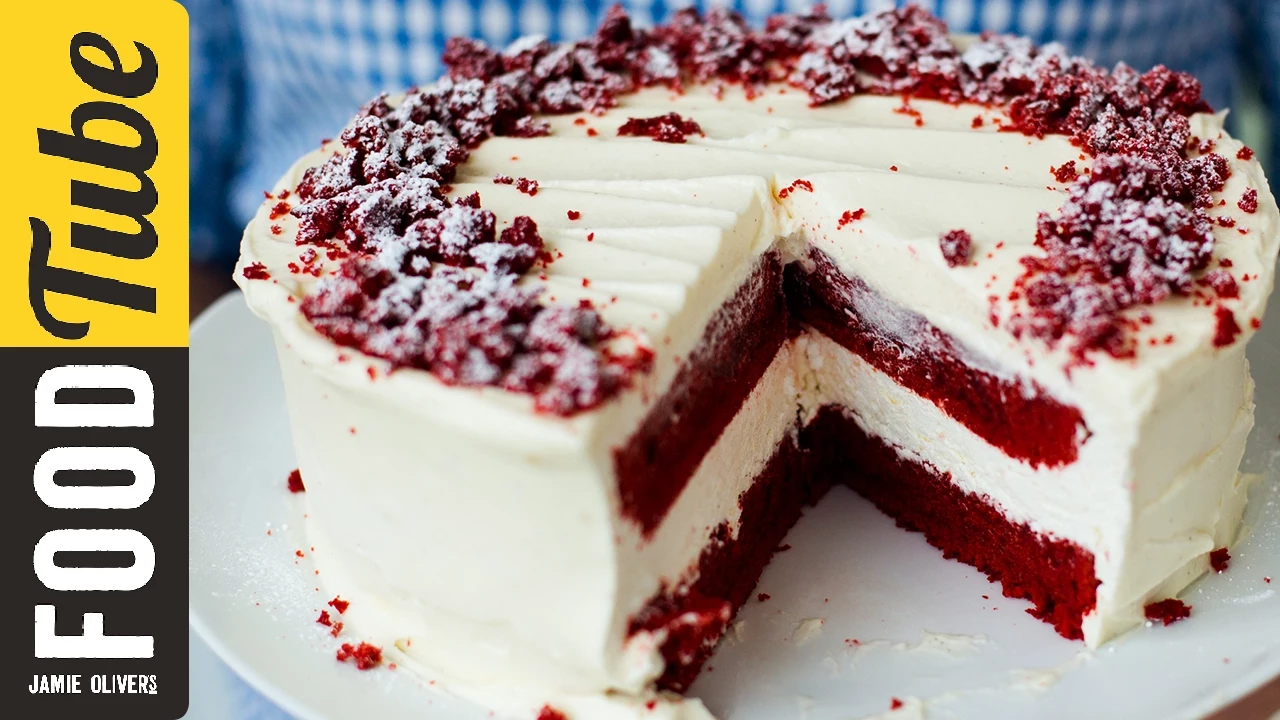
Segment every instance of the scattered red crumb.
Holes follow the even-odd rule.
[[[580,212],[576,210],[567,210],[567,216],[569,220],[574,221],[578,220],[581,216]]]
[[[376,380],[377,376],[376,369],[372,366],[368,366],[366,369],[366,373],[371,380]]]
[[[865,214],[865,208],[860,208],[856,210],[848,210],[844,211],[837,224],[837,229],[841,229],[845,226],[863,218]]]
[[[1214,347],[1223,347],[1231,345],[1242,330],[1237,323],[1231,310],[1220,305],[1215,309],[1216,328],[1213,340]]]
[[[770,594],[761,592],[757,594],[757,599],[759,602],[763,602],[767,601],[772,598]]]
[[[544,705],[539,712],[536,720],[568,720],[567,716],[562,712],[548,705]]]
[[[1249,146],[1242,146],[1235,156],[1239,159],[1246,161],[1251,160],[1254,156],[1254,152]]]
[[[366,642],[362,642],[353,647],[350,643],[343,643],[336,654],[336,659],[341,662],[353,660],[359,670],[369,670],[379,665],[382,661],[382,653],[381,649]]]
[[[248,265],[243,269],[242,274],[246,279],[257,280],[267,280],[271,277],[264,264],[260,262],[255,262]]]
[[[979,115],[974,117],[970,126],[974,129],[980,128],[984,126],[984,121],[983,117]]]
[[[292,493],[297,493],[306,491],[303,483],[299,469],[294,469],[289,474],[287,480],[287,488]]]
[[[894,109],[894,113],[902,114],[913,118],[915,127],[922,127],[924,123],[922,115],[918,110],[912,107],[909,103],[910,96],[908,95],[903,97],[903,104],[899,107]]]
[[[1227,228],[1234,227],[1236,223],[1235,219],[1226,215],[1216,217],[1216,222],[1220,227]]]
[[[903,707],[904,703],[896,697],[891,698],[890,709],[891,711],[895,711]]]
[[[1209,555],[1209,561],[1212,569],[1217,573],[1221,573],[1228,569],[1230,556],[1227,548],[1224,547],[1213,550]]]
[[[340,622],[335,622],[332,627],[330,631],[330,635],[334,637],[338,637],[344,627],[344,623]]]
[[[1263,577],[1265,583],[1270,584],[1271,582],[1271,577],[1269,576],[1264,576],[1264,579]]]
[[[779,190],[778,195],[779,198],[785,198],[794,192],[802,189],[813,193],[813,186],[811,182],[803,179],[797,179],[788,186]]]
[[[270,219],[275,220],[285,216],[291,212],[292,208],[287,202],[282,201],[273,206],[270,212]]]
[[[650,137],[656,141],[670,143],[685,143],[687,136],[696,134],[701,136],[705,136],[699,125],[692,120],[681,117],[678,113],[673,112],[665,115],[647,118],[630,118],[617,129],[617,136],[638,136]]]
[[[277,224],[270,225],[270,230],[273,235],[278,235],[282,234],[283,230],[281,226]]]
[[[1244,192],[1237,204],[1240,209],[1245,212],[1251,214],[1256,212],[1258,207],[1258,193],[1256,189],[1250,188]]]
[[[300,550],[296,550],[295,553],[296,557],[302,558],[305,557],[304,553]]]
[[[645,704],[645,709],[651,711],[655,709],[657,704],[656,700],[648,700]]]
[[[954,229],[942,234],[939,239],[940,246],[943,257],[949,267],[955,267],[967,264],[972,254],[972,240],[969,234],[963,229]]]
[[[1068,183],[1076,180],[1079,176],[1076,166],[1075,161],[1069,161],[1056,168],[1051,167],[1050,171],[1059,183]]]
[[[587,278],[583,278],[582,281],[582,287],[587,288],[590,284],[590,280]]]
[[[539,184],[537,181],[522,177],[517,179],[515,183],[515,186],[518,191],[532,197],[537,195]]]
[[[594,241],[594,236],[595,236],[594,232],[590,232],[587,236],[587,241],[590,242]]]
[[[582,126],[586,124],[586,119],[582,117],[574,119],[574,125]]]
[[[894,165],[891,165],[889,169],[893,172],[898,172],[898,166]]]
[[[332,627],[332,622],[331,618],[329,614],[326,610],[321,610],[316,622],[320,624],[328,627]]]
[[[1234,277],[1226,269],[1215,269],[1207,273],[1197,284],[1212,287],[1221,299],[1239,298],[1239,287]]]
[[[1250,319],[1250,324],[1251,328],[1255,330],[1260,329],[1261,325],[1261,321],[1259,317],[1254,317]]]
[[[512,185],[515,183],[515,179],[513,177],[501,174],[498,174],[493,179],[494,184],[508,185]]]
[[[1192,608],[1179,599],[1171,598],[1161,601],[1147,604],[1144,609],[1145,616],[1150,622],[1161,622],[1166,626],[1190,616]]]
[[[597,130],[593,127],[589,127],[586,131],[587,136],[591,137],[595,137],[599,134]]]
[[[343,614],[350,605],[349,601],[345,601],[340,598],[340,596],[336,596],[328,602],[328,605],[334,608],[339,614]]]

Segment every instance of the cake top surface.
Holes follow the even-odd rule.
[[[495,387],[533,396],[536,410],[567,417],[599,405],[663,364],[663,348],[684,324],[696,329],[740,274],[743,253],[758,252],[780,232],[801,229],[816,244],[871,256],[857,243],[896,235],[913,258],[926,252],[936,263],[899,283],[959,285],[1000,335],[994,342],[1032,362],[1046,356],[1062,371],[1143,360],[1159,346],[1180,345],[1168,326],[1185,327],[1190,307],[1210,330],[1181,344],[1228,347],[1257,328],[1273,274],[1275,205],[1250,151],[1224,135],[1191,77],[1159,67],[1142,74],[1122,65],[1110,70],[1013,36],[953,40],[941,20],[913,6],[862,18],[831,20],[822,11],[774,17],[756,31],[730,11],[681,11],[667,24],[641,31],[614,8],[593,37],[564,46],[526,37],[499,52],[471,40],[451,40],[445,54],[448,76],[397,101],[378,97],[267,201],[259,217],[281,253],[246,252],[239,275],[242,284],[287,281],[304,318],[327,339],[400,367],[424,369],[446,384]],[[894,269],[885,269],[885,293],[893,297]],[[1176,306],[1168,323],[1152,316]]]

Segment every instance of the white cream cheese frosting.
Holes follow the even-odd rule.
[[[1060,208],[1067,188],[1049,170],[1069,161],[1088,164],[1068,139],[994,131],[994,109],[913,99],[923,125],[900,111],[901,98],[862,96],[814,109],[794,88],[770,87],[752,100],[733,87],[718,96],[702,88],[641,90],[603,115],[550,116],[551,136],[536,138],[490,138],[460,168],[453,195],[477,192],[503,228],[518,215],[532,216],[557,260],[522,281],[545,284],[548,302],[593,301],[609,324],[632,329],[655,350],[655,368],[633,388],[600,407],[570,418],[534,413],[529,398],[494,389],[448,387],[423,371],[389,370],[387,362],[336,345],[316,332],[298,310],[317,278],[286,269],[299,255],[294,217],[272,218],[268,202],[246,230],[236,281],[275,333],[323,582],[352,603],[350,631],[399,653],[407,664],[501,710],[528,713],[550,700],[574,717],[642,717],[650,699],[672,718],[709,716],[698,702],[655,696],[647,686],[662,671],[658,637],[627,634],[628,621],[665,583],[687,579],[711,528],[727,521],[736,533],[738,497],[802,415],[831,402],[845,405],[864,430],[950,475],[963,490],[988,497],[1010,519],[1093,552],[1099,584],[1096,610],[1083,620],[1086,640],[1092,647],[1141,621],[1144,602],[1173,595],[1207,568],[1206,553],[1232,541],[1248,491],[1235,472],[1252,423],[1252,385],[1243,349],[1273,287],[1279,214],[1258,162],[1235,157],[1240,144],[1223,132],[1221,115],[1194,115],[1193,134],[1214,141],[1233,171],[1212,214],[1233,217],[1236,227],[1215,227],[1215,259],[1227,259],[1242,282],[1230,306],[1243,330],[1231,346],[1215,348],[1213,310],[1177,297],[1150,307],[1135,360],[1099,357],[1093,366],[1069,368],[1066,350],[1016,338],[990,320],[990,295],[1006,298],[1034,241],[1036,214]],[[784,347],[650,540],[621,515],[611,450],[626,441],[700,339],[709,319],[771,249],[799,262],[810,245],[826,252],[840,269],[867,282],[880,296],[956,338],[984,370],[1038,384],[1059,401],[1079,409],[1093,434],[1070,466],[1038,469],[1008,456],[831,340],[809,330]],[[705,134],[680,145],[616,136],[623,121],[675,111],[697,122]],[[951,269],[940,254],[938,236],[957,227],[970,232],[975,245],[973,264]],[[276,189],[294,188],[304,171],[339,149],[334,144],[300,160]],[[534,197],[492,181],[499,174],[539,181]],[[1258,189],[1258,212],[1246,214],[1234,202],[1248,188]],[[246,281],[240,271],[254,262],[267,267],[271,281]],[[844,211],[865,209],[860,221],[839,226]],[[813,190],[779,193],[798,179],[808,180]]]

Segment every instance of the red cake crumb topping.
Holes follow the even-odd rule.
[[[758,602],[765,602],[771,599],[771,594],[761,592],[757,594],[756,598]]]
[[[287,477],[287,488],[292,493],[297,493],[304,492],[305,489],[299,469],[293,469]]]
[[[329,614],[326,610],[321,610],[317,622],[318,623],[327,627],[332,627],[333,623]]]
[[[1025,257],[1016,310],[1007,321],[1012,332],[1052,343],[1066,340],[1079,361],[1095,349],[1128,358],[1136,343],[1125,310],[1187,293],[1213,248],[1204,209],[1230,173],[1224,158],[1191,141],[1187,115],[1207,109],[1195,79],[1160,66],[1142,74],[1122,65],[1108,72],[1053,45],[1039,48],[1026,39],[988,33],[961,52],[941,20],[913,5],[859,18],[831,20],[820,6],[807,15],[776,15],[755,31],[733,10],[679,10],[666,25],[638,30],[618,6],[610,10],[593,36],[567,45],[522,38],[501,52],[475,40],[452,38],[445,48],[446,77],[430,87],[412,90],[398,108],[376,97],[339,138],[342,153],[307,171],[297,189],[298,244],[318,246],[342,266],[300,304],[304,315],[330,340],[405,367],[424,369],[449,384],[494,386],[532,395],[539,410],[569,415],[602,403],[648,367],[639,353],[623,362],[604,351],[616,334],[590,310],[563,311],[540,302],[540,290],[516,285],[543,248],[532,219],[520,218],[495,238],[495,219],[476,195],[451,202],[446,188],[470,150],[492,136],[531,137],[551,132],[539,115],[606,111],[621,95],[657,85],[679,90],[687,82],[742,85],[752,95],[767,82],[784,81],[807,92],[813,106],[865,93],[920,99],[983,103],[1006,111],[999,130],[1035,136],[1065,134],[1096,160],[1091,174],[1075,179],[1062,212],[1040,217],[1036,242],[1041,254]],[[631,118],[618,132],[680,143],[701,128],[673,113],[655,118]],[[536,194],[537,182],[521,178],[514,183],[523,193]],[[1054,173],[1069,176],[1069,162]]]
[[[349,606],[351,602],[342,600],[340,596],[336,596],[328,602],[328,605],[334,608],[339,614],[343,614]]]
[[[580,219],[581,215],[580,211],[574,210],[567,210],[567,216],[569,220],[574,221]]]
[[[983,117],[979,115],[974,117],[971,123],[971,128],[976,129],[980,128],[984,126],[984,121]]]
[[[848,210],[844,211],[837,224],[837,229],[841,229],[845,226],[859,220],[864,216],[866,211],[863,207],[856,210]]]
[[[515,183],[515,179],[513,177],[499,174],[494,177],[493,182],[494,184],[507,185],[512,185]]]
[[[1250,319],[1250,325],[1252,329],[1256,330],[1261,328],[1261,321],[1259,317],[1254,317]]]
[[[515,186],[518,191],[531,197],[536,196],[540,184],[536,181],[524,177],[516,179]]]
[[[1216,327],[1213,342],[1214,347],[1220,348],[1233,344],[1241,329],[1237,323],[1231,310],[1220,305],[1215,308]]]
[[[1230,228],[1235,226],[1236,220],[1229,216],[1223,216],[1216,217],[1216,221],[1219,226],[1225,228]]]
[[[368,670],[378,666],[382,661],[382,652],[380,648],[366,642],[362,642],[355,646],[344,642],[336,653],[336,659],[341,662],[352,660],[359,670]]]
[[[1209,559],[1211,567],[1216,573],[1221,573],[1228,569],[1230,556],[1227,548],[1224,547],[1213,550],[1209,555]]]
[[[892,697],[890,705],[890,710],[893,711],[897,710],[903,707],[904,705],[903,701],[896,697]]]
[[[1068,183],[1076,180],[1079,176],[1075,161],[1069,161],[1056,168],[1051,167],[1050,171],[1059,183]]]
[[[617,136],[626,136],[649,137],[659,142],[672,143],[685,143],[688,136],[696,134],[701,136],[705,136],[699,125],[693,121],[682,117],[674,112],[664,115],[647,118],[630,118],[617,129]]]
[[[969,234],[963,229],[954,229],[940,235],[939,241],[942,254],[949,267],[955,267],[967,264],[972,254],[972,240]]]
[[[1145,616],[1149,621],[1162,623],[1166,626],[1190,616],[1192,608],[1179,599],[1172,598],[1147,604],[1144,609]]]
[[[1238,202],[1238,207],[1243,211],[1247,213],[1252,214],[1256,212],[1258,207],[1258,193],[1256,189],[1250,188],[1244,192],[1241,198]]]
[[[1249,146],[1242,146],[1236,155],[1237,158],[1243,161],[1251,160],[1254,156],[1254,152]]]
[[[540,710],[537,716],[536,720],[568,720],[568,717],[562,712],[549,705],[544,705]]]
[[[271,277],[264,264],[260,262],[255,262],[248,265],[243,269],[242,274],[246,279],[257,280],[267,280]]]
[[[289,203],[282,201],[274,205],[270,211],[269,216],[270,220],[276,220],[289,214],[291,210],[291,207]]]

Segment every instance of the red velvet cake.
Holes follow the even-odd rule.
[[[940,20],[911,6],[867,17],[833,21],[823,11],[775,17],[756,30],[728,11],[678,11],[670,23],[642,31],[614,9],[594,36],[566,46],[525,38],[500,51],[466,39],[449,42],[442,81],[368,104],[337,140],[298,161],[246,231],[237,281],[276,337],[317,558],[326,586],[350,602],[342,637],[365,639],[338,652],[362,667],[386,655],[496,709],[531,718],[709,718],[699,701],[669,692],[687,689],[802,511],[841,483],[943,552],[984,572],[1063,636],[1096,645],[1150,618],[1167,624],[1189,611],[1175,597],[1232,543],[1249,488],[1237,469],[1253,420],[1253,386],[1244,352],[1274,285],[1277,206],[1252,151],[1225,133],[1192,77],[1165,69],[1105,68],[1014,36],[951,37]]]

